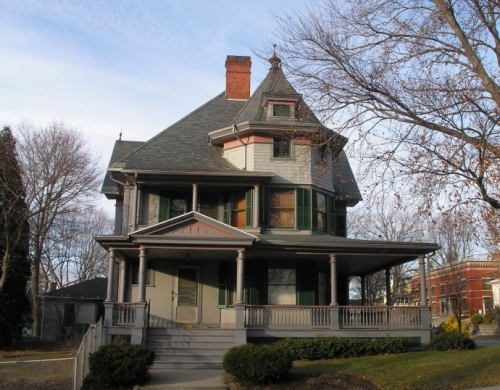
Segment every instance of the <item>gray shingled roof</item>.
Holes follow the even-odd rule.
[[[267,97],[272,97],[276,98],[283,97],[290,97],[298,99],[299,103],[299,117],[301,123],[321,124],[303,100],[301,95],[294,89],[287,79],[279,65],[280,60],[274,55],[270,60],[272,65],[266,77],[259,86],[238,115],[231,124],[236,124],[248,121],[263,121],[267,120],[267,116],[264,110],[265,101]]]
[[[43,297],[60,298],[68,298],[91,299],[103,300],[106,298],[107,288],[107,278],[97,278],[89,280],[66,287],[43,294],[42,295]]]
[[[218,128],[230,125],[231,121],[246,102],[235,100],[226,100],[224,92],[217,96],[182,119],[157,135],[145,143],[138,149],[124,159],[120,161],[125,169],[133,169],[167,171],[203,171],[207,172],[216,171],[232,171],[239,172],[239,170],[222,157],[222,151],[220,147],[213,146],[208,143],[208,133]]]
[[[274,56],[270,60],[272,65],[268,74],[247,102],[238,100],[226,100],[224,92],[220,94],[146,142],[117,141],[110,162],[110,167],[134,170],[197,172],[208,172],[244,173],[222,157],[222,147],[208,144],[208,133],[235,124],[245,122],[263,122],[268,120],[263,106],[268,98],[287,98],[296,99],[299,103],[299,119],[301,123],[322,125],[286,78],[279,64],[280,59]],[[360,192],[345,153],[341,152],[334,166],[334,189],[340,198],[356,202],[361,200]],[[117,188],[110,178],[106,177],[101,191],[108,194],[117,192]]]
[[[115,143],[111,158],[110,157],[109,167],[120,161],[130,154],[139,147],[145,143],[142,141],[129,141],[117,140]],[[118,189],[116,185],[110,178],[108,173],[106,173],[101,190],[101,192],[105,193],[114,192],[118,192]]]

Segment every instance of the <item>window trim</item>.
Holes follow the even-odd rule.
[[[139,273],[140,261],[137,259],[133,259],[130,270],[130,286],[139,286]],[[154,287],[155,285],[154,265],[152,260],[146,260],[146,286],[150,287]]]
[[[275,101],[277,102],[272,102],[268,103],[268,108],[267,117],[268,119],[287,120],[295,120],[295,103],[293,102]],[[275,115],[275,106],[288,106],[290,107],[290,111],[288,116],[285,116]]]
[[[292,160],[294,157],[294,144],[292,140],[289,140],[278,137],[273,137],[272,139],[273,141],[271,147],[271,159],[274,160]],[[284,156],[276,155],[277,148],[276,147],[277,143],[285,143],[287,142],[288,144],[288,156]],[[278,150],[282,150],[281,148]]]

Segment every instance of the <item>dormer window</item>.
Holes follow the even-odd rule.
[[[295,109],[294,104],[287,103],[283,103],[270,103],[268,107],[268,117],[272,119],[294,119],[295,115]]]

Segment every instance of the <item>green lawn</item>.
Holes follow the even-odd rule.
[[[326,373],[350,374],[362,377],[371,381],[382,389],[465,389],[484,386],[500,385],[500,346],[498,347],[483,347],[468,351],[432,352],[416,352],[403,354],[366,357],[312,362],[295,362],[292,372],[297,374]]]

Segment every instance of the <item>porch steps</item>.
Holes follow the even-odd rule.
[[[155,359],[154,368],[173,369],[218,369],[222,368],[222,362],[224,354],[235,345],[235,329],[206,328],[189,328],[185,329],[181,328],[149,328],[146,340],[146,346],[155,351]]]

